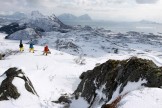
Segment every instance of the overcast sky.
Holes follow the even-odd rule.
[[[44,14],[49,15],[53,13],[57,15],[59,15],[63,13],[71,13],[75,15],[89,14],[92,18],[93,19],[109,20],[124,21],[136,21],[144,19],[153,21],[162,22],[162,0],[0,0],[0,12],[1,14],[10,13],[18,11],[25,12],[29,12],[33,10],[38,10]]]

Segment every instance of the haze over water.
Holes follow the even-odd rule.
[[[130,31],[134,31],[148,33],[153,33],[155,34],[162,33],[162,24],[151,23],[147,23],[133,22],[119,22],[103,21],[72,21],[66,20],[68,21],[62,21],[66,24],[75,26],[73,25],[79,25],[83,26],[87,25],[92,27],[95,28],[104,28],[108,30],[111,30],[115,32],[119,32],[124,33]]]

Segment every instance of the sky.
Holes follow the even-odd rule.
[[[106,20],[125,21],[130,21],[149,20],[158,22],[162,22],[162,13],[161,15],[162,9],[162,0],[0,0],[0,13],[3,14],[10,14],[17,11],[24,12],[30,12],[33,10],[37,10],[41,12],[46,15],[49,15],[54,14],[59,15],[63,13],[69,13],[73,14],[77,16],[84,14],[89,14],[92,18],[93,19],[102,20]]]

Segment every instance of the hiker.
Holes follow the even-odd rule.
[[[45,45],[44,50],[43,56],[45,53],[46,55],[46,57],[48,53],[50,53],[48,46],[49,45]]]
[[[31,39],[29,46],[29,52],[35,53],[34,52],[34,45]]]
[[[19,44],[20,52],[24,51],[24,46],[23,48],[22,40],[20,40],[20,46]]]

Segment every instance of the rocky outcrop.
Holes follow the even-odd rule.
[[[0,81],[3,81],[1,82],[0,83],[0,101],[7,100],[9,100],[9,98],[18,99],[21,94],[17,91],[19,91],[13,83],[13,81],[15,78],[19,78],[23,80],[25,82],[24,86],[29,93],[30,91],[33,95],[37,95],[38,96],[31,82],[28,77],[26,77],[24,73],[23,73],[21,69],[13,68],[11,68],[7,70],[4,74],[0,76]]]
[[[113,94],[117,89],[118,87],[119,91],[119,94],[123,92],[123,90],[127,85],[130,82],[137,82],[140,80],[145,80],[147,81],[140,84],[140,85],[133,89],[139,89],[137,88],[142,86],[151,87],[161,87],[162,85],[162,68],[160,68],[153,63],[152,61],[144,59],[133,57],[132,58],[125,60],[121,61],[117,60],[109,60],[101,65],[96,67],[92,70],[86,71],[88,72],[83,72],[80,77],[81,81],[81,82],[78,87],[75,91],[74,93],[77,98],[82,97],[90,104],[90,108],[95,108],[94,105],[97,104],[106,103],[112,98]]]
[[[75,44],[74,43],[72,40],[62,39],[57,39],[55,43],[56,43],[56,46],[57,50],[72,51],[70,52],[79,53],[80,52],[80,48]]]

